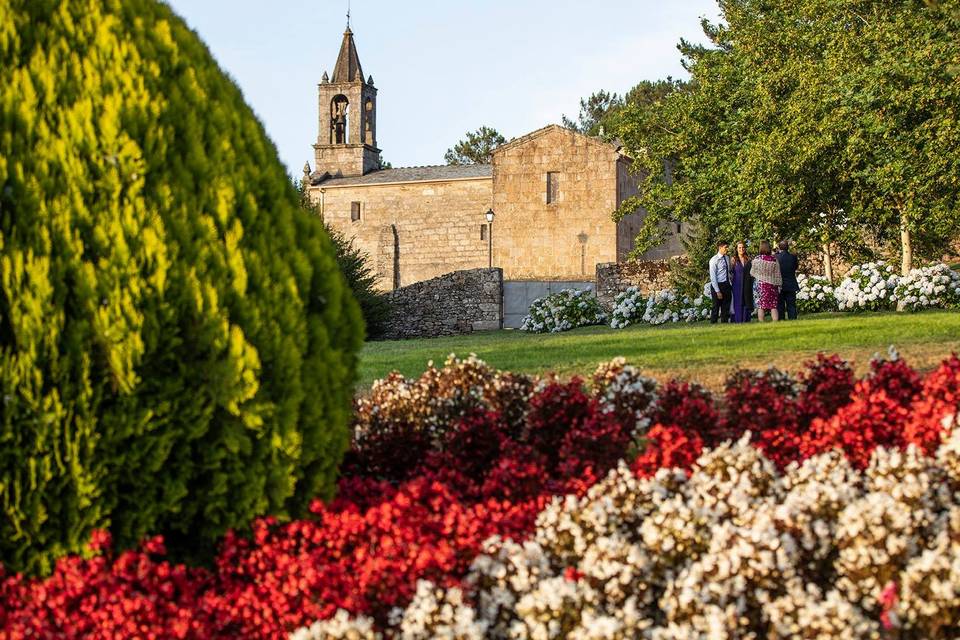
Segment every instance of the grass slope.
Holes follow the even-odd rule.
[[[765,367],[771,364],[792,371],[819,351],[836,352],[863,368],[875,352],[883,352],[894,344],[905,358],[921,369],[931,368],[952,351],[960,351],[960,312],[933,311],[914,314],[880,313],[856,314],[826,314],[808,316],[796,322],[717,326],[707,324],[651,326],[637,325],[621,330],[595,326],[558,334],[530,334],[518,331],[499,331],[444,338],[366,343],[361,355],[360,389],[369,388],[373,381],[396,369],[407,377],[419,375],[431,359],[439,366],[451,352],[463,357],[473,353],[499,369],[530,373],[556,372],[565,376],[590,374],[599,363],[621,355],[657,378],[686,377],[717,388],[732,368],[742,367]]]

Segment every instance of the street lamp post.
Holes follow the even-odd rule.
[[[495,214],[491,207],[485,214],[486,219],[488,223],[488,267],[492,269],[492,226]]]

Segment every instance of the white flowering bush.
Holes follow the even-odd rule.
[[[602,324],[606,322],[606,314],[591,291],[566,289],[556,293],[536,299],[531,306],[527,315],[522,321],[521,330],[537,333],[560,332],[583,326]]]
[[[684,296],[671,289],[660,290],[645,298],[634,286],[617,296],[611,318],[611,328],[623,328],[631,324],[644,323],[656,325],[672,322],[693,322],[709,318],[712,303],[710,297],[702,295],[694,297]]]
[[[895,290],[895,297],[900,307],[910,310],[918,310],[928,308],[960,308],[960,273],[952,269],[947,265],[942,263],[913,269],[908,275],[900,278]]]
[[[881,261],[854,266],[834,291],[839,310],[880,310],[893,309],[895,305],[895,292],[899,279],[892,267]]]
[[[523,542],[493,537],[484,544],[461,586],[444,588],[422,582],[411,605],[393,615],[384,637],[409,638],[598,639],[801,638],[960,638],[960,432],[950,415],[952,427],[933,457],[916,448],[874,450],[868,467],[861,472],[835,449],[779,469],[750,444],[751,435],[703,452],[690,472],[663,468],[652,477],[638,477],[623,463],[581,496],[554,497],[538,516],[534,536]],[[373,638],[368,619],[360,618],[353,627],[340,613],[333,620],[296,632],[291,638]]]
[[[615,329],[623,328],[633,324],[641,322],[646,309],[646,300],[637,287],[629,287],[626,291],[622,292],[616,296],[613,311],[612,309],[610,326]]]
[[[657,325],[669,322],[693,322],[703,320],[709,317],[712,304],[711,299],[702,295],[694,297],[684,296],[673,290],[666,289],[656,292],[648,298],[642,319],[646,323]]]
[[[826,277],[800,274],[797,277],[799,288],[797,295],[797,308],[802,313],[816,313],[832,311],[836,311],[838,307],[834,287]]]

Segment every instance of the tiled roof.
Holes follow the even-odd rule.
[[[411,182],[434,181],[492,177],[492,165],[486,164],[474,164],[470,165],[450,165],[422,166],[384,169],[372,172],[362,176],[333,178],[316,182],[321,176],[315,175],[313,184],[319,184],[325,187],[331,186],[346,186],[376,184],[399,182]]]

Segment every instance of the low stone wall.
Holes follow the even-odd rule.
[[[397,289],[389,294],[393,308],[384,335],[384,339],[396,339],[419,338],[466,334],[476,331],[501,329],[503,316],[502,307],[503,273],[500,268],[457,271]]]
[[[631,261],[598,264],[596,270],[596,294],[599,302],[607,309],[612,309],[616,296],[631,287],[636,287],[643,293],[647,294],[670,287],[670,277],[671,265],[676,264],[676,259],[669,260]]]

